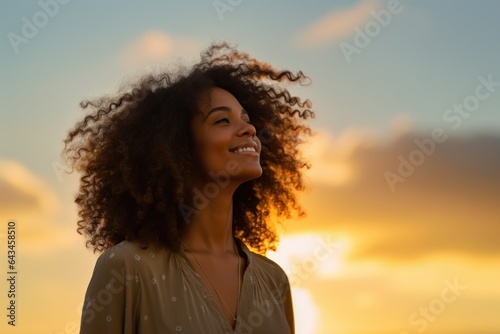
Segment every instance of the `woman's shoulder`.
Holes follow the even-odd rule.
[[[258,266],[279,276],[286,276],[285,272],[279,264],[267,257],[263,255],[256,253],[252,253],[253,255],[254,260]]]
[[[143,253],[145,249],[143,245],[135,241],[124,240],[117,244],[111,247],[106,249],[100,256],[100,258],[106,258],[111,259],[114,261],[125,261],[129,260],[135,256],[133,255],[138,255]]]
[[[172,253],[165,248],[151,246],[147,247],[143,244],[133,241],[123,241],[107,249],[101,254],[97,260],[94,268],[92,280],[100,282],[107,282],[114,279],[121,281],[126,281],[131,280],[137,282],[143,279],[147,279],[153,276],[157,276],[159,272],[164,273],[169,271],[171,259],[175,261],[174,257],[171,257]]]
[[[262,272],[271,277],[275,280],[287,282],[289,281],[285,272],[280,265],[271,259],[261,254],[253,252],[254,251],[249,250],[247,246],[242,242],[242,247],[245,253],[251,257],[251,263],[254,268]]]
[[[157,257],[168,255],[169,252],[164,248],[149,245],[135,241],[125,240],[105,250],[99,257],[97,263],[104,263],[109,266],[135,266],[140,264],[149,262]]]

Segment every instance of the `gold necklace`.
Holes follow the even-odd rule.
[[[190,249],[183,241],[179,239],[182,245],[191,253],[202,270],[219,298],[228,310],[232,317],[235,322],[237,319],[223,299],[218,291],[215,287],[210,278],[198,259],[194,252],[190,250]],[[238,256],[238,286],[237,305],[239,304],[240,288],[241,283],[240,278],[240,256],[237,250],[236,245],[233,240],[233,244],[235,251],[236,255]]]

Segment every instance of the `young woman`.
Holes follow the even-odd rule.
[[[294,333],[294,316],[289,282],[283,270],[263,255],[269,249],[276,249],[277,237],[270,218],[291,218],[294,211],[303,216],[304,212],[296,200],[296,192],[303,190],[302,169],[310,166],[301,158],[298,146],[311,131],[304,121],[314,115],[309,100],[302,101],[283,88],[283,82],[301,83],[307,79],[301,72],[279,71],[223,43],[212,45],[202,54],[201,61],[191,68],[144,78],[126,88],[118,96],[83,102],[81,107],[89,109],[89,114],[70,131],[65,141],[65,152],[73,166],[82,173],[80,189],[75,201],[79,207],[78,233],[88,236],[87,245],[100,253],[85,298],[81,322],[81,333]]]

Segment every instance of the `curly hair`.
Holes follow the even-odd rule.
[[[310,100],[303,100],[290,94],[282,83],[303,83],[310,79],[301,72],[279,71],[268,64],[257,60],[225,43],[211,44],[201,55],[200,61],[191,67],[145,76],[122,87],[117,95],[82,101],[79,106],[89,112],[67,135],[63,152],[69,166],[82,173],[79,190],[75,199],[79,209],[78,233],[86,236],[86,245],[96,252],[100,252],[124,240],[139,240],[148,243],[156,243],[176,252],[179,248],[179,236],[185,223],[180,209],[181,205],[193,206],[193,176],[197,166],[192,155],[192,145],[190,122],[197,110],[197,99],[213,87],[219,87],[233,94],[250,116],[263,146],[260,161],[263,172],[260,177],[241,184],[233,194],[233,234],[258,252],[263,253],[270,249],[275,251],[278,238],[274,227],[270,222],[272,217],[280,224],[282,218],[292,218],[295,211],[301,218],[306,214],[297,201],[296,193],[305,189],[301,170],[312,166],[302,158],[298,147],[312,131],[303,121],[310,117],[315,117]]]

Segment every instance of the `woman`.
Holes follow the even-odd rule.
[[[68,135],[65,141],[65,151],[71,163],[82,173],[80,189],[75,201],[79,207],[78,233],[88,236],[87,245],[102,253],[97,261],[85,298],[80,333],[294,333],[294,318],[289,282],[282,268],[261,254],[276,249],[277,236],[270,222],[271,217],[292,218],[292,211],[305,215],[295,198],[296,191],[304,190],[301,169],[310,167],[299,156],[298,146],[312,130],[301,121],[314,116],[309,100],[303,102],[278,84],[284,82],[304,82],[307,78],[300,72],[279,71],[223,43],[210,46],[202,55],[201,61],[192,68],[142,79],[117,96],[81,103],[91,111]]]

